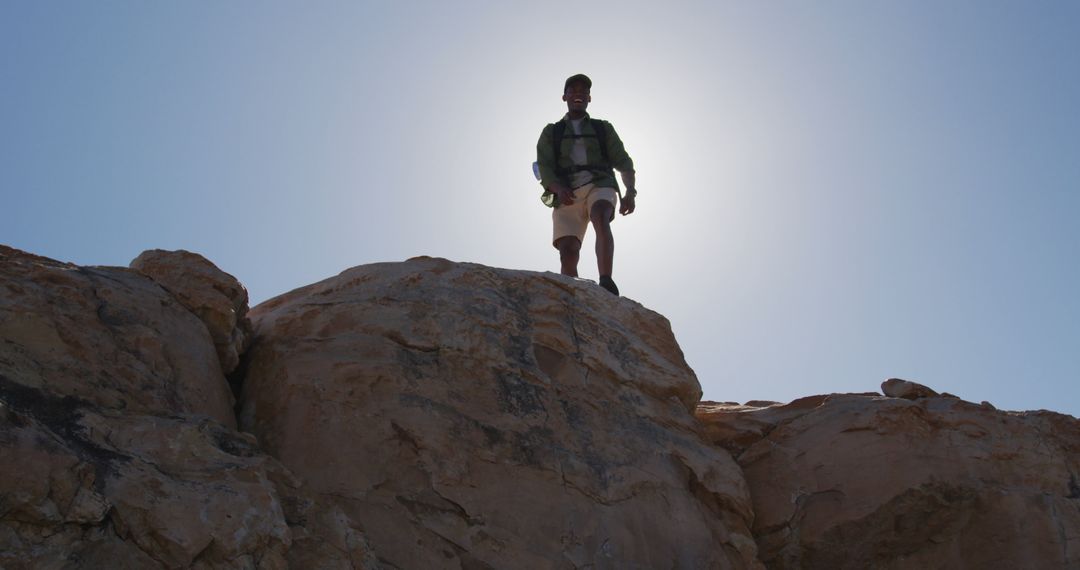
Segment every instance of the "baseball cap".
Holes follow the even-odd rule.
[[[583,74],[575,74],[567,79],[564,85],[564,92],[573,83],[578,82],[584,82],[587,88],[591,89],[592,83],[591,79],[587,76]]]

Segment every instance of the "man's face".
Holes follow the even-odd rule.
[[[591,101],[590,90],[585,83],[578,81],[570,84],[565,91],[562,99],[567,103],[568,109],[571,113],[577,111],[584,112]]]

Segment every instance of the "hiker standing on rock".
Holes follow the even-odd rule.
[[[615,295],[620,294],[612,278],[614,243],[610,224],[614,218],[617,200],[622,201],[618,211],[625,216],[634,211],[636,193],[633,163],[610,122],[591,118],[585,110],[590,102],[591,80],[582,73],[566,79],[562,100],[567,104],[568,112],[559,122],[546,125],[537,144],[537,174],[544,189],[543,202],[553,208],[553,246],[559,250],[562,274],[576,277],[582,240],[591,221],[596,235],[596,252],[601,286]],[[613,170],[618,170],[627,191],[621,195]]]

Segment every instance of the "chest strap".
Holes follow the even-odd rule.
[[[558,174],[562,176],[586,170],[595,170],[610,171],[611,169],[607,146],[607,134],[602,121],[590,118],[589,121],[595,134],[566,134],[567,121],[563,120],[554,124],[553,143],[553,155],[555,159]],[[600,146],[602,165],[574,165],[569,168],[559,167],[562,141],[565,138],[597,138]]]

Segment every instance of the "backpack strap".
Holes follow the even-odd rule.
[[[602,121],[598,119],[589,118],[592,125],[600,146],[602,160],[605,168],[610,169],[611,162],[609,158],[606,142],[607,142],[607,133]]]
[[[562,140],[568,136],[572,138],[597,138],[600,147],[602,164],[599,168],[605,170],[611,169],[607,145],[607,133],[602,120],[589,118],[595,134],[566,134],[567,122],[563,120],[553,124],[554,128],[552,140],[554,157],[558,166]],[[593,170],[598,168],[596,165],[575,165],[569,168],[562,168],[557,166],[557,172],[561,178],[573,173],[585,170]]]
[[[567,126],[565,121],[559,121],[554,123],[553,142],[553,155],[556,161],[556,166],[560,157],[561,143],[563,138],[564,138],[566,127]]]

